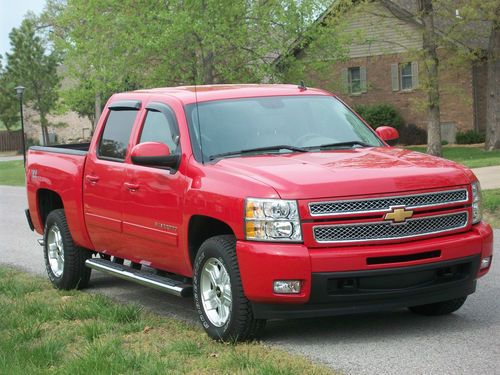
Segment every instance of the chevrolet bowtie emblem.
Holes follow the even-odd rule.
[[[405,222],[405,221],[413,216],[413,211],[411,210],[407,210],[403,207],[401,208],[392,208],[392,212],[386,213],[384,217],[384,220],[391,220],[395,223],[400,223]]]

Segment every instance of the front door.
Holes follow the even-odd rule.
[[[106,120],[96,143],[90,150],[94,150],[88,154],[84,172],[84,198],[84,215],[88,232],[94,247],[98,251],[120,257],[124,256],[124,246],[122,235],[122,227],[123,211],[122,207],[123,187],[126,175],[125,160],[129,147],[130,136],[137,117],[140,102],[135,103],[133,109],[129,102],[122,104],[118,102],[106,109],[105,116]]]
[[[123,200],[123,233],[126,244],[132,249],[135,259],[144,264],[159,268],[167,269],[172,272],[181,273],[184,267],[184,254],[180,251],[179,238],[183,215],[183,195],[188,186],[185,177],[177,170],[172,170],[160,167],[135,165],[127,162],[125,185]],[[140,132],[136,136],[136,144],[147,142],[162,142],[169,147],[171,154],[180,154],[179,132],[175,114],[167,104],[152,102],[146,106],[146,112]]]

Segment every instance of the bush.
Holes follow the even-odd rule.
[[[484,143],[485,141],[485,134],[483,133],[479,133],[472,130],[467,130],[469,131],[461,132],[457,132],[456,137],[456,143],[459,144],[469,144]]]
[[[378,104],[374,105],[358,105],[354,106],[354,110],[362,117],[363,117],[370,126],[375,129],[380,126],[385,125],[392,126],[398,130],[402,129],[404,125],[404,121],[399,113],[392,105],[388,104]]]
[[[411,123],[402,127],[399,133],[400,133],[399,143],[406,145],[410,145],[427,144],[427,133],[425,129],[420,128],[414,124]]]

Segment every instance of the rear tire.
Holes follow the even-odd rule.
[[[93,256],[91,252],[74,244],[66,219],[65,214],[63,209],[58,209],[53,211],[47,216],[44,233],[44,256],[47,273],[50,280],[55,288],[64,290],[81,289],[87,286],[91,275],[91,269],[85,266],[85,261]]]
[[[465,302],[467,297],[464,297],[441,302],[423,305],[409,307],[409,310],[414,313],[421,315],[430,316],[436,316],[449,314],[454,312],[458,310]]]
[[[254,318],[252,308],[250,303],[244,294],[236,254],[236,241],[233,235],[219,235],[206,240],[201,246],[198,252],[194,263],[193,286],[193,291],[196,310],[204,329],[211,338],[220,341],[242,341],[254,339],[263,331],[266,321]]]

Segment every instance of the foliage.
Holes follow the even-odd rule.
[[[308,30],[311,23],[325,7],[327,0],[290,0],[250,1],[240,0],[222,3],[217,0],[164,1],[160,0],[94,0],[85,2],[74,0],[49,0],[41,22],[50,26],[52,42],[63,53],[68,76],[80,84],[72,88],[65,98],[65,102],[80,114],[89,117],[97,94],[104,101],[109,94],[113,92],[145,87],[156,87],[189,84],[212,84],[217,83],[273,81],[277,79],[274,57],[285,53],[293,41]]]
[[[427,143],[427,133],[425,129],[423,129],[412,123],[408,123],[410,124],[405,125],[401,128],[399,132],[400,136],[398,142],[405,145],[419,145]]]
[[[19,111],[19,102],[17,99],[15,92],[15,84],[12,78],[12,75],[7,73],[2,66],[1,54],[0,56],[0,122],[9,132],[18,126],[20,120]]]
[[[41,37],[37,32],[35,21],[30,18],[25,18],[19,28],[14,28],[9,35],[12,48],[12,54],[7,53],[7,72],[13,81],[25,87],[24,98],[25,102],[29,102],[33,109],[37,111],[40,117],[40,122],[45,145],[48,139],[47,134],[47,127],[49,124],[47,116],[57,103],[58,97],[59,78],[56,71],[59,60],[58,54],[54,51],[47,50]]]
[[[485,134],[483,133],[479,133],[473,130],[467,130],[469,131],[461,132],[457,132],[456,137],[456,143],[459,144],[471,144],[484,143],[485,139]]]
[[[375,129],[380,126],[386,125],[387,126],[391,126],[399,130],[403,127],[404,123],[403,119],[400,114],[395,108],[392,104],[381,103],[383,104],[367,105],[355,105],[354,109],[369,125]]]
[[[0,267],[0,331],[2,335],[0,342],[0,374],[216,374],[332,374],[330,370],[311,363],[304,359],[258,343],[243,343],[236,345],[215,342],[207,337],[199,328],[181,321],[152,314],[144,311],[141,306],[119,304],[102,295],[72,291],[56,291],[42,278]]]

